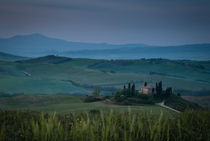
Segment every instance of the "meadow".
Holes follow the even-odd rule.
[[[86,59],[60,57],[51,55],[43,57],[14,62],[0,61],[0,95],[27,94],[68,94],[76,96],[81,96],[90,95],[94,88],[99,88],[102,95],[111,95],[123,87],[127,83],[131,82],[136,84],[136,89],[140,89],[143,85],[145,81],[150,85],[155,85],[156,82],[163,81],[163,88],[172,87],[174,93],[179,93],[183,96],[203,96],[204,98],[208,98],[210,90],[210,61],[200,61],[178,60],[154,59],[124,60],[108,60]],[[208,107],[210,105],[208,101],[203,102],[198,100],[198,102],[191,98],[190,100],[198,103],[203,106],[204,105]]]
[[[66,93],[76,95],[86,95],[91,93],[93,89],[97,87],[100,88],[104,95],[109,95],[129,82],[134,82],[139,90],[143,85],[145,81],[152,85],[162,80],[165,87],[173,87],[174,92],[179,92],[183,95],[199,94],[199,96],[208,96],[210,89],[210,61],[192,61],[180,60],[150,59],[128,60],[105,60],[83,59],[75,59],[63,57],[51,56],[44,57],[15,62],[0,61],[0,92],[11,94],[17,93],[34,94],[47,94]]]
[[[161,112],[165,115],[171,115],[175,114],[173,111],[166,109],[156,105],[146,105],[130,106],[116,105],[112,104],[108,104],[104,102],[96,102],[86,103],[81,100],[81,97],[72,96],[61,94],[57,94],[55,95],[22,95],[3,97],[0,98],[0,109],[3,110],[10,110],[8,111],[19,110],[24,111],[28,110],[32,111],[50,113],[54,113],[54,112],[63,114],[72,112],[77,113],[87,112],[92,110],[96,110],[109,111],[112,109],[114,111],[121,112],[128,111],[128,109],[130,109],[132,113],[151,113],[155,115],[159,115]]]
[[[155,104],[141,104],[129,106],[127,105],[118,105],[105,100],[94,102],[84,102],[83,97],[91,94],[94,88],[99,88],[102,95],[109,95],[113,96],[116,91],[123,88],[124,85],[130,82],[135,83],[137,91],[147,81],[149,85],[154,85],[156,82],[163,81],[163,90],[167,87],[172,87],[175,94],[180,93],[189,96],[202,96],[204,99],[209,96],[210,86],[210,61],[197,61],[154,59],[126,60],[105,60],[83,59],[75,59],[63,57],[51,56],[44,57],[14,62],[0,61],[0,141],[57,141],[72,141],[84,140],[87,141],[96,141],[100,140],[105,141],[133,141],[138,140],[157,141],[161,140],[174,141],[182,140],[185,141],[210,140],[210,112],[201,108],[195,110],[186,109],[189,104],[196,109],[197,105],[189,102],[176,95],[170,99],[167,100],[166,105],[184,112],[178,113]]]
[[[180,114],[172,116],[166,116],[161,113],[158,115],[154,115],[147,113],[131,113],[129,109],[127,112],[115,112],[111,110],[109,112],[105,113],[102,111],[96,113],[92,113],[88,112],[82,113],[56,114],[56,113],[48,115],[50,114],[36,112],[26,111],[0,111],[0,141],[59,141],[100,141],[138,141],[136,140],[158,141],[162,140],[167,141],[176,141],[180,140],[185,141],[210,141],[210,111],[196,111],[188,110]]]

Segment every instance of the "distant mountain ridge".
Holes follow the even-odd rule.
[[[148,59],[153,58],[160,58],[176,60],[210,60],[210,44],[192,44],[194,45],[189,45],[171,46],[167,46],[163,47],[159,46],[155,46],[135,47],[130,48],[128,47],[113,49],[89,50],[73,51],[69,51],[61,53],[62,56],[68,56],[74,58],[82,58],[103,59],[139,59],[144,58]]]
[[[194,44],[190,45],[170,46],[153,46],[142,44],[127,44],[117,45],[102,43],[92,43],[72,42],[54,38],[52,38],[39,34],[33,34],[29,35],[19,35],[9,38],[0,38],[0,52],[2,52],[19,56],[34,57],[38,57],[50,55],[57,55],[76,58],[82,58],[105,59],[128,59],[151,58],[155,58],[176,59],[199,60],[210,60],[210,44]]]
[[[107,49],[112,49],[121,48],[125,45],[114,45],[103,43],[91,43],[71,42],[59,39],[47,37],[43,35],[39,34],[32,34],[30,35],[17,35],[10,38],[1,38],[0,41],[0,52],[3,52],[11,54],[15,54],[21,56],[34,57],[38,57],[53,54],[58,54],[67,51],[73,51],[86,50],[86,49],[90,50]],[[138,46],[138,44],[128,44],[129,47],[134,47]],[[146,45],[140,44],[144,47]]]

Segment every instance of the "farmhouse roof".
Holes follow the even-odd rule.
[[[142,88],[151,89],[156,87],[154,86],[148,85],[150,86],[145,86]]]

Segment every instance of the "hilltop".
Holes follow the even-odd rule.
[[[55,64],[59,64],[71,61],[73,59],[66,57],[62,57],[51,55],[46,56],[37,58],[27,59],[29,60],[21,60],[16,62],[23,63],[44,63]]]

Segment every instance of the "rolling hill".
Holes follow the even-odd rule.
[[[12,54],[19,56],[34,57],[39,57],[53,54],[56,55],[68,57],[73,58],[80,58],[103,59],[126,59],[155,58],[174,59],[197,60],[210,60],[210,44],[194,44],[190,45],[170,46],[154,46],[142,44],[120,44],[118,45],[102,43],[92,43],[72,42],[54,38],[49,37],[39,34],[33,34],[29,35],[19,35],[9,38],[0,38],[0,52]]]
[[[30,58],[18,56],[5,53],[0,52],[0,60],[5,61],[15,61],[28,59]]]
[[[196,44],[192,45],[172,46],[163,46],[165,47],[158,46],[130,47],[124,47],[116,49],[112,49],[92,50],[88,50],[72,51],[68,51],[60,53],[61,55],[76,58],[83,58],[104,59],[136,59],[147,58],[145,59],[158,58],[171,59],[178,60],[176,59],[183,60],[210,60],[209,53],[210,55],[210,44]]]
[[[52,95],[41,95],[35,94],[37,95],[19,95],[4,97],[0,97],[0,104],[1,110],[29,110],[41,112],[45,112],[52,113],[56,111],[58,113],[65,113],[76,112],[78,113],[83,112],[87,112],[93,110],[100,110],[107,111],[111,110],[123,112],[123,111],[127,112],[130,107],[131,112],[147,113],[151,113],[152,110],[154,112],[151,114],[157,115],[161,112],[163,112],[165,116],[166,115],[172,115],[176,113],[172,111],[155,105],[137,106],[125,106],[106,104],[102,102],[85,103],[80,100],[80,97],[76,97],[67,95],[60,94]]]
[[[21,56],[33,57],[37,57],[44,56],[52,54],[59,54],[64,52],[69,51],[88,50],[86,49],[92,50],[109,49],[113,49],[125,47],[133,47],[146,46],[142,44],[136,44],[118,45],[114,45],[103,43],[89,43],[75,42],[71,42],[59,39],[53,38],[48,37],[40,34],[31,34],[29,35],[20,35],[14,36],[10,38],[1,38],[0,41],[0,51],[11,54],[15,54]]]
[[[38,57],[40,58],[34,58],[26,60],[21,60],[16,62],[20,62],[21,64],[21,62],[26,63],[43,63],[58,64],[63,63],[71,61],[71,58],[64,57],[60,57],[52,55],[48,55],[50,56]]]
[[[10,62],[0,61],[0,92],[13,94],[15,93],[38,94],[45,94],[66,93],[76,95],[86,95],[91,93],[93,89],[99,87],[104,95],[110,95],[128,82],[135,82],[137,89],[140,89],[145,81],[153,85],[157,82],[163,80],[163,87],[173,87],[174,91],[183,95],[204,96],[208,96],[210,89],[210,61],[191,61],[177,60],[155,59],[125,60],[113,60],[81,59],[77,59],[50,55],[49,56],[14,62]]]

